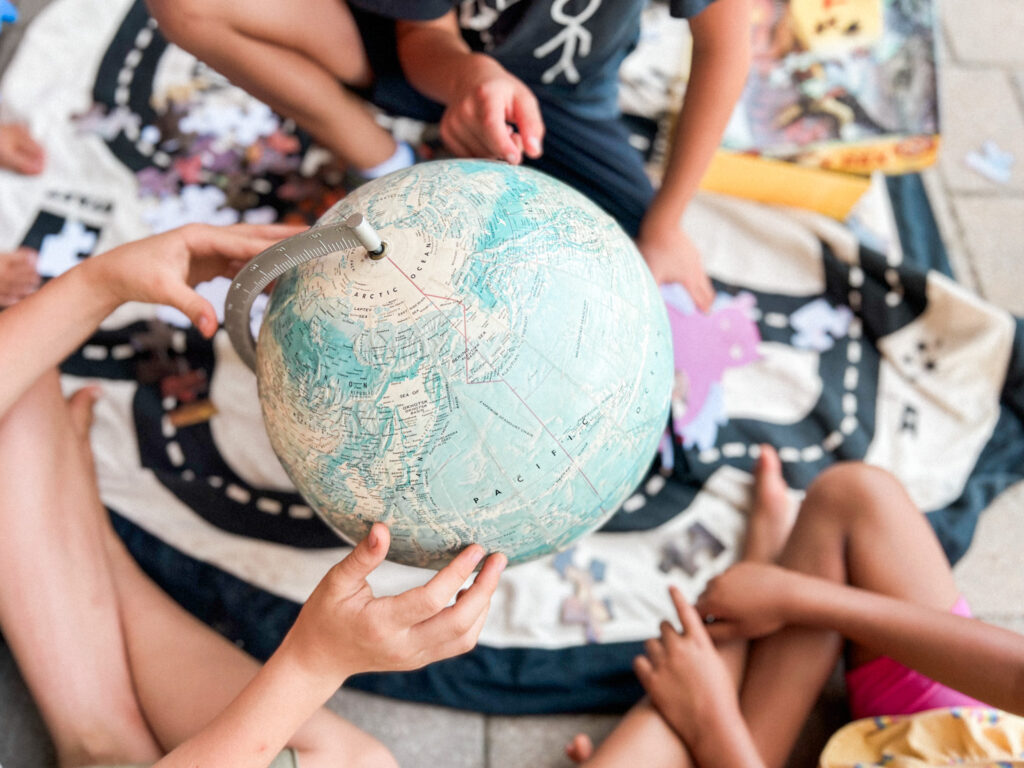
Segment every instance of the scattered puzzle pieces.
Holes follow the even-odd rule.
[[[728,421],[723,388],[719,382],[714,382],[709,385],[703,406],[692,419],[685,426],[680,433],[684,448],[696,448],[701,451],[709,450],[714,447],[717,437],[719,428],[725,425]]]
[[[207,422],[217,413],[217,409],[210,400],[207,399],[181,406],[167,414],[171,424],[177,429],[188,427]]]
[[[189,223],[204,223],[218,225],[236,224],[241,216],[237,210],[224,207],[227,200],[224,190],[209,186],[187,185],[182,190],[179,196],[169,196],[162,199],[156,204],[145,210],[143,214],[145,219],[155,233],[161,233]]]
[[[180,120],[180,128],[182,132],[200,135],[208,135],[229,138],[236,144],[242,146],[252,145],[262,137],[270,136],[279,129],[279,120],[266,105],[251,99],[243,103],[232,103],[226,99],[214,99],[193,106],[192,110]]]
[[[1000,148],[994,141],[989,140],[983,143],[980,149],[970,151],[965,158],[967,166],[989,180],[1004,185],[1010,181],[1015,158],[1013,154]]]
[[[791,342],[794,347],[822,352],[830,350],[834,345],[834,340],[847,335],[853,314],[849,307],[840,305],[835,307],[823,298],[818,298],[792,313],[789,323],[795,332]]]
[[[756,303],[753,294],[742,292],[734,296],[720,293],[716,298],[709,313],[699,312],[684,289],[676,284],[662,287],[662,295],[666,302],[672,335],[676,377],[672,397],[673,428],[687,448],[697,444],[703,451],[713,446],[717,438],[718,428],[726,422],[727,416],[721,383],[727,369],[744,366],[759,359],[760,331],[753,317]]]
[[[176,171],[165,172],[154,166],[146,166],[135,174],[139,188],[139,192],[142,197],[157,197],[162,198],[173,195],[177,190],[180,179]]]
[[[97,241],[97,233],[89,229],[78,219],[66,219],[59,233],[46,235],[42,238],[37,263],[37,268],[40,274],[46,277],[55,277],[65,272],[93,252]]]
[[[160,380],[160,386],[161,396],[165,398],[172,397],[182,404],[187,404],[195,402],[208,391],[208,379],[206,371],[202,369],[194,369],[184,373],[167,376]]]
[[[726,546],[700,522],[695,522],[689,527],[681,540],[671,541],[663,547],[659,569],[666,574],[678,567],[692,579],[703,567],[709,564],[725,551]]]
[[[88,112],[74,117],[73,122],[80,133],[92,133],[98,135],[108,142],[112,140],[122,133],[134,140],[140,135],[141,128],[141,117],[124,106],[119,106],[108,112],[103,105],[94,103]]]
[[[612,605],[610,599],[597,597],[594,593],[594,586],[604,581],[606,566],[602,561],[592,559],[587,568],[580,568],[573,563],[576,548],[571,548],[558,554],[554,559],[553,565],[563,579],[573,584],[575,593],[563,601],[560,620],[566,624],[579,624],[584,628],[585,638],[588,643],[600,642],[600,625],[613,619]]]
[[[187,362],[182,358],[177,356],[173,347],[175,331],[170,325],[158,320],[147,321],[146,330],[132,334],[130,342],[136,353],[136,379],[143,384],[155,384],[171,376],[183,375],[189,371]]]

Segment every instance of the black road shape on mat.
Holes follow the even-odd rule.
[[[315,514],[298,494],[255,488],[233,471],[218,451],[209,421],[173,429],[167,423],[168,415],[179,403],[165,404],[159,381],[137,384],[132,413],[142,466],[152,471],[161,484],[202,519],[221,530],[257,539],[303,548],[333,548],[342,544],[337,535]],[[79,377],[137,381],[139,364],[146,362],[147,352],[138,345],[138,338],[149,331],[149,324],[137,322],[116,330],[100,331],[62,365],[62,372]],[[216,362],[212,344],[194,329],[172,329],[184,339],[183,349],[168,351],[169,356],[181,363],[181,370],[205,372],[205,381],[212,381]]]

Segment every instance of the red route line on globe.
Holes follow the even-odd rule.
[[[453,328],[463,337],[465,348],[466,384],[471,385],[479,385],[493,383],[495,381],[470,381],[468,363],[469,352],[468,345],[468,330],[467,313],[463,301],[456,298],[430,294],[422,290],[389,256],[387,260],[413,287],[431,303],[433,307],[445,317]],[[572,465],[577,470],[600,501],[601,495],[583,470],[568,451],[518,392],[507,381],[504,377],[499,377],[499,381],[504,384],[523,405],[547,434],[563,452]],[[432,299],[436,299],[453,302],[459,304],[463,317],[463,330],[459,331],[457,324],[448,319]],[[602,503],[600,508],[605,511]]]

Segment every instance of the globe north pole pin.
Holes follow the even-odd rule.
[[[386,245],[366,219],[360,213],[354,213],[342,223],[316,227],[293,236],[262,252],[249,261],[234,279],[226,297],[225,310],[225,328],[236,351],[250,369],[256,371],[256,347],[251,328],[251,311],[256,298],[277,278],[299,265],[341,250],[363,247],[371,259],[383,259],[386,253]]]

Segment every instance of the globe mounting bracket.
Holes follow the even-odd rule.
[[[245,364],[252,370],[256,370],[256,346],[251,327],[251,311],[257,297],[277,278],[299,265],[336,252],[361,247],[365,249],[369,258],[379,260],[387,254],[387,245],[360,213],[349,216],[343,223],[315,227],[286,239],[257,255],[242,268],[233,280],[225,301],[225,326],[234,349]]]

